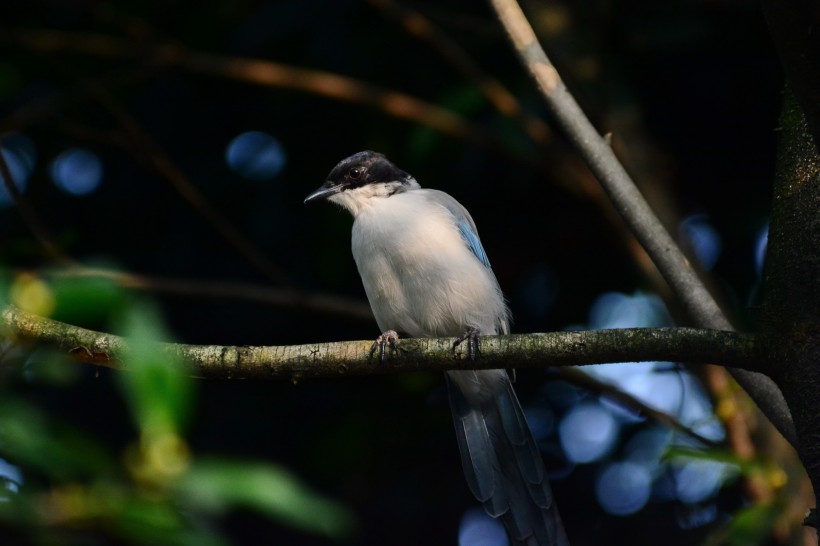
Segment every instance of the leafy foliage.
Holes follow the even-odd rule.
[[[157,350],[154,341],[168,337],[157,309],[141,300],[128,307],[121,320],[122,332],[132,340],[125,371],[117,375],[117,384],[129,408],[136,433],[120,453],[102,440],[65,423],[57,414],[43,410],[19,397],[4,396],[0,409],[0,457],[6,461],[5,490],[0,503],[0,521],[35,543],[44,540],[62,544],[62,537],[71,536],[72,543],[93,544],[97,538],[109,535],[133,544],[223,546],[231,542],[217,531],[220,517],[238,510],[250,510],[301,530],[337,539],[349,536],[354,528],[354,517],[340,505],[310,491],[294,475],[271,464],[230,460],[195,454],[185,439],[185,430],[194,416],[194,382],[182,367]],[[62,366],[75,366],[67,362],[57,363]]]

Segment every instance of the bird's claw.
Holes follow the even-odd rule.
[[[378,336],[371,346],[369,356],[371,358],[378,348],[379,352],[379,358],[380,362],[384,363],[386,358],[386,348],[389,346],[391,350],[396,351],[398,347],[397,344],[399,337],[398,333],[393,330],[389,330]]]
[[[480,332],[477,328],[470,327],[462,336],[457,337],[452,346],[453,352],[462,342],[467,341],[467,356],[470,361],[475,361],[476,357],[480,354]]]

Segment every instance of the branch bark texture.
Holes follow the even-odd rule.
[[[800,104],[788,89],[781,121],[782,130],[774,192],[774,198],[766,264],[764,306],[760,333],[761,343],[772,365],[773,373],[790,405],[798,436],[798,453],[812,481],[815,493],[820,492],[820,414],[817,403],[820,390],[820,153]]]
[[[680,328],[636,328],[589,331],[578,331],[482,337],[481,357],[471,363],[463,353],[452,351],[453,338],[402,339],[397,353],[389,353],[386,364],[369,355],[372,341],[351,341],[288,346],[242,346],[190,345],[171,343],[158,344],[159,349],[182,360],[194,375],[218,378],[286,379],[297,381],[303,379],[461,369],[485,369],[510,367],[512,362],[516,368],[539,368],[613,362],[668,361],[695,363],[716,362],[755,369],[760,363],[753,336],[734,332]],[[115,368],[127,368],[128,341],[120,336],[89,330],[31,314],[9,306],[2,312],[2,325],[6,336],[51,347],[81,362]]]

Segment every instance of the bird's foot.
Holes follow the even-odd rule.
[[[369,356],[371,358],[378,348],[380,362],[385,362],[386,352],[386,348],[389,346],[392,351],[396,351],[398,347],[397,344],[399,337],[398,333],[393,330],[388,330],[380,335],[373,343],[370,349]]]
[[[455,340],[452,347],[453,351],[463,342],[467,341],[467,356],[470,361],[474,361],[480,353],[480,330],[471,326],[464,334]]]

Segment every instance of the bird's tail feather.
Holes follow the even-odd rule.
[[[494,378],[493,395],[483,398],[466,396],[456,374],[479,374],[487,372],[447,372],[447,379],[449,398],[462,462],[467,483],[474,496],[483,504],[488,514],[501,520],[507,530],[512,544],[532,546],[566,546],[568,542],[555,506],[540,453],[536,445],[510,381],[506,375],[500,383],[497,374]]]

